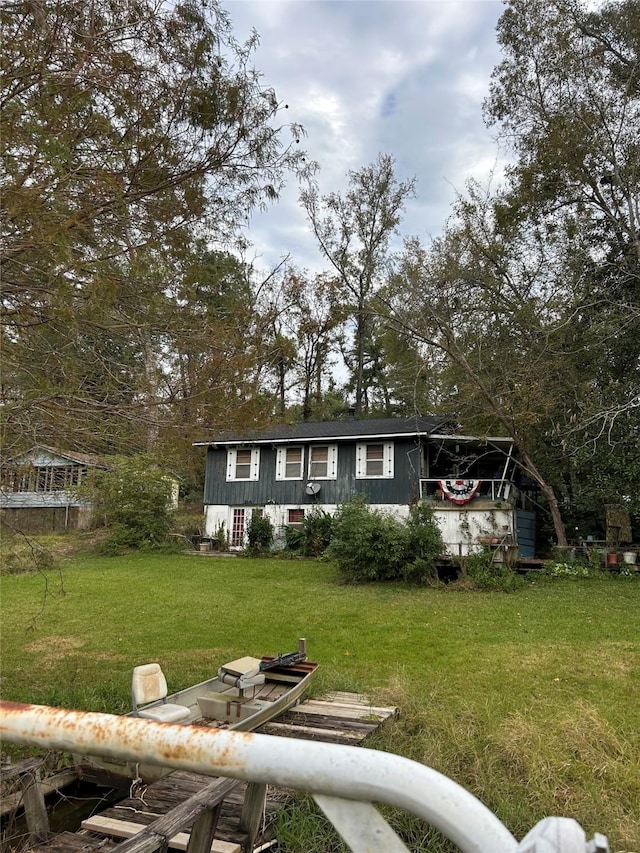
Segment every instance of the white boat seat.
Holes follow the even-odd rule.
[[[260,660],[254,657],[246,656],[221,666],[218,671],[218,679],[223,683],[235,687],[240,690],[258,686],[265,682],[265,677],[264,673],[260,671]]]
[[[189,708],[180,704],[168,703],[166,699],[168,691],[166,679],[158,662],[134,667],[132,681],[132,704],[134,714],[142,718],[163,722],[178,722],[191,716]],[[162,703],[152,707],[143,707],[159,700]]]

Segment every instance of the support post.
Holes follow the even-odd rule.
[[[247,838],[244,847],[245,853],[251,853],[258,831],[266,800],[267,790],[267,785],[262,783],[250,782],[247,788],[244,799],[239,828],[243,832],[247,832]]]
[[[198,816],[192,827],[189,840],[187,847],[187,853],[210,853],[222,806],[222,801],[211,809],[208,809]]]
[[[22,791],[22,798],[30,842],[41,842],[46,840],[49,832],[49,823],[40,776],[40,769],[43,762],[42,758],[35,758],[22,761],[13,766],[2,768],[2,781],[17,777]]]

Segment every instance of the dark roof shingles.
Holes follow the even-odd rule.
[[[362,437],[381,437],[395,435],[406,435],[429,434],[449,424],[449,420],[441,416],[430,415],[405,418],[368,419],[353,419],[337,421],[273,425],[267,428],[242,431],[221,431],[208,440],[195,443],[199,445],[236,443],[240,442],[249,444],[257,442],[349,438]]]

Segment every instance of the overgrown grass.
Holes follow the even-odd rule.
[[[456,779],[492,808],[518,838],[550,813],[575,817],[588,833],[607,832],[613,851],[640,851],[640,640],[638,630],[640,583],[637,578],[539,578],[510,594],[409,587],[400,584],[345,586],[332,565],[317,561],[287,561],[178,555],[101,558],[84,555],[66,563],[61,571],[2,576],[2,694],[8,699],[118,712],[128,708],[131,667],[154,658],[161,662],[173,690],[208,677],[222,660],[244,655],[292,650],[299,636],[307,636],[311,656],[322,664],[319,689],[367,691],[376,701],[399,705],[401,714],[375,735],[371,745],[422,761]],[[310,804],[301,805],[283,821],[281,840],[289,851],[329,851],[342,849]],[[417,820],[395,814],[392,818],[417,850],[446,851],[454,849]]]

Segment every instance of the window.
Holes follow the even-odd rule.
[[[380,443],[366,443],[358,444],[356,450],[356,477],[361,479],[366,478],[394,478],[394,466],[393,443]]]
[[[304,517],[305,511],[303,508],[294,508],[288,510],[288,524],[300,524],[304,521]]]
[[[281,447],[277,449],[276,468],[276,480],[301,480],[303,475],[303,447]]]
[[[32,491],[40,493],[50,493],[62,491],[71,487],[79,485],[87,470],[86,466],[77,465],[61,466],[38,466],[27,465],[20,467],[3,468],[0,485],[3,490],[13,492],[27,492]]]
[[[246,480],[254,481],[258,480],[259,474],[259,449],[255,448],[240,448],[236,449],[229,449],[227,453],[227,481]]]
[[[309,480],[326,479],[336,479],[337,475],[337,445],[314,446],[312,445],[309,452]]]

